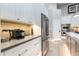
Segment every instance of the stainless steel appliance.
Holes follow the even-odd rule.
[[[62,24],[61,27],[61,32],[62,30],[61,34],[64,35],[65,35],[65,32],[69,32],[70,30],[70,26],[72,25],[68,24]]]
[[[3,29],[1,33],[1,42],[11,41],[9,40],[14,39],[21,39],[25,37],[26,35],[25,31],[24,30],[16,29],[12,30],[8,29]]]
[[[47,16],[42,13],[41,14],[41,37],[42,41],[41,39],[42,43],[41,41],[42,45],[41,44],[42,48],[42,54],[44,57],[47,53],[49,48],[49,43],[48,39],[49,33],[49,21],[47,17]]]
[[[25,31],[18,29],[14,29],[16,30],[12,30],[12,38],[15,39],[19,39],[24,38],[25,35]]]

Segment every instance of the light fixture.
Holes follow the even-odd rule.
[[[74,17],[79,17],[79,15],[74,15]]]
[[[76,12],[74,16],[75,17],[79,17],[79,12]]]

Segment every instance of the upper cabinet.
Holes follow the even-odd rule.
[[[66,15],[68,16],[63,16],[62,19],[61,23],[64,24],[79,24],[79,17],[74,17],[74,15]]]
[[[39,26],[41,25],[41,4],[37,3],[39,4],[34,3],[33,5],[32,3],[32,15],[33,23]]]
[[[1,5],[0,3],[1,8],[0,6],[1,10],[0,9],[1,13],[2,14],[0,14],[2,18],[4,18],[9,19],[7,18],[12,19],[16,19],[15,8],[15,4],[11,3],[6,3],[4,4],[3,2]]]
[[[14,21],[12,20],[16,21],[28,23],[35,24],[40,26],[41,22],[41,4],[37,3],[39,4],[33,3],[35,4],[31,3],[2,3],[4,4],[0,4],[0,9],[1,7],[0,11],[1,10],[0,14],[2,18],[10,20]]]
[[[17,19],[21,20],[22,21],[31,23],[32,15],[32,8],[31,4],[19,3],[17,4],[16,5],[16,15]]]

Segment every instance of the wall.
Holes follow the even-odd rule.
[[[71,15],[67,15],[69,16],[62,16],[62,24],[73,24],[71,25],[75,24],[79,24],[79,17],[75,17]]]
[[[79,24],[79,17],[74,17],[75,14],[68,14],[68,5],[72,5],[70,4],[66,4],[61,6],[57,7],[60,9],[61,9],[62,21],[61,23],[64,24]]]
[[[55,38],[60,38],[61,36],[61,10],[59,10],[51,8],[50,10],[49,8],[49,17],[50,21],[51,25],[50,23],[51,28],[51,32],[52,38],[57,39]]]

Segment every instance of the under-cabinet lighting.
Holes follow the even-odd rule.
[[[76,12],[74,16],[75,17],[79,17],[79,12]]]
[[[74,17],[79,17],[79,15],[74,15]]]

